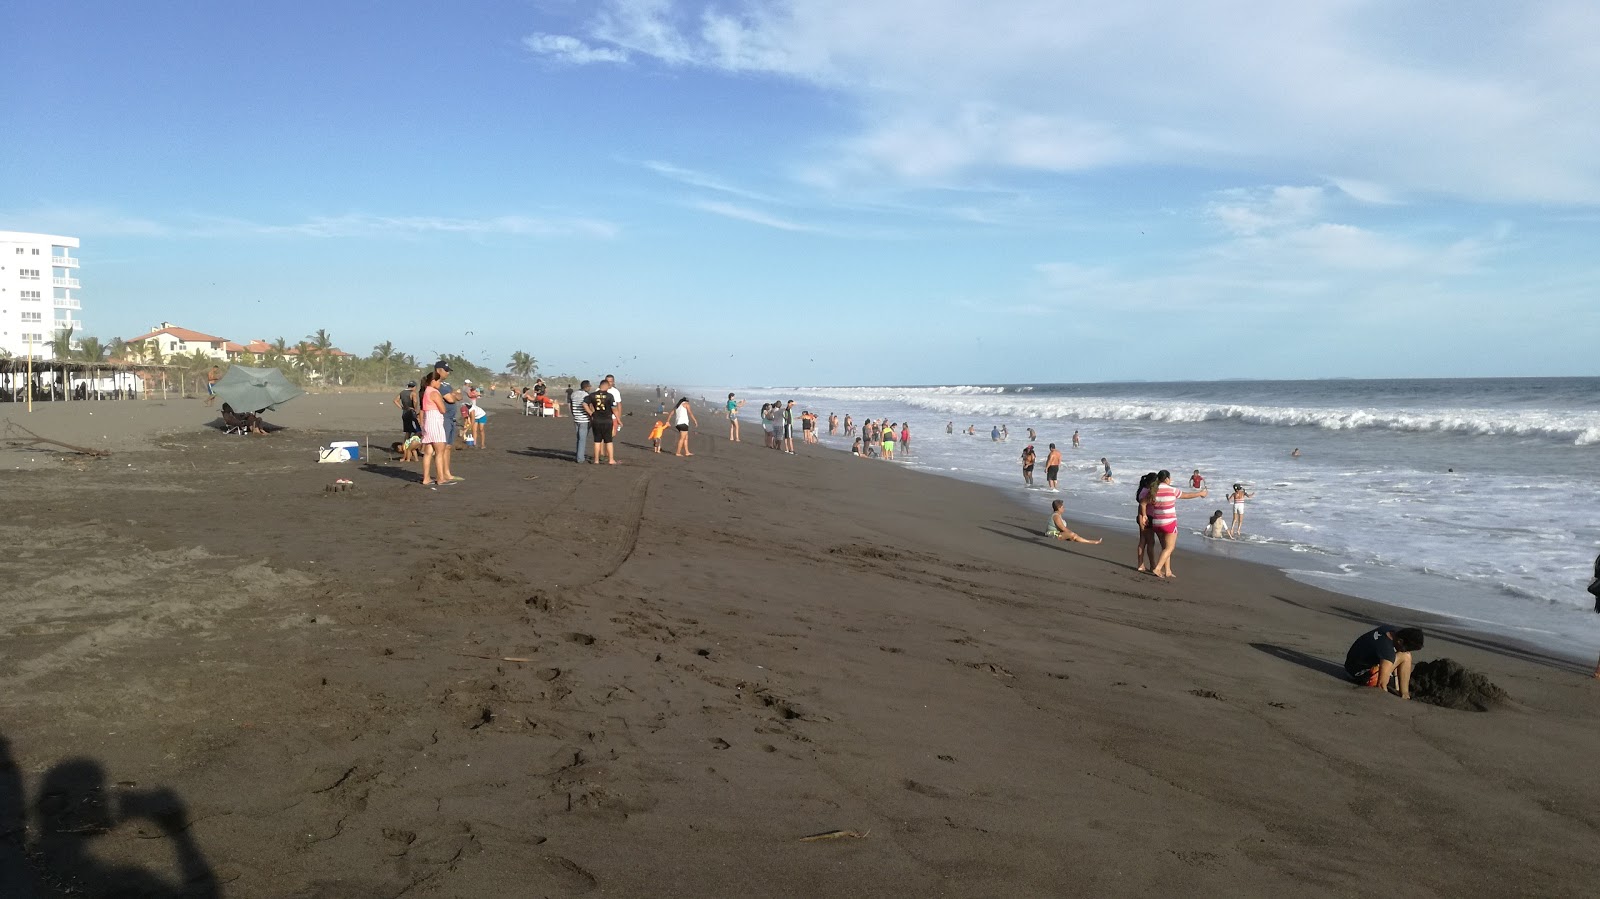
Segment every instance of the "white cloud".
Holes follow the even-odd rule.
[[[775,75],[840,93],[854,103],[862,120],[858,132],[837,142],[837,158],[815,165],[842,183],[889,174],[916,181],[993,168],[1053,172],[1148,164],[1237,172],[1267,164],[1277,172],[1338,172],[1340,190],[1369,202],[1426,193],[1500,202],[1600,204],[1600,129],[1595,129],[1591,98],[1600,94],[1600,67],[1591,48],[1600,40],[1600,17],[1587,0],[1546,0],[1485,6],[1472,15],[1443,15],[1433,8],[1344,0],[1311,0],[1290,4],[1199,4],[1152,0],[1108,4],[1079,0],[931,0],[863,3],[858,0],[604,0],[583,31],[582,48],[679,67]]]
[[[1263,190],[1236,189],[1220,192],[1217,198],[1207,208],[1207,213],[1224,228],[1237,235],[1251,235],[1310,220],[1320,214],[1324,191],[1319,187],[1279,186]]]
[[[313,238],[363,238],[414,237],[429,234],[452,234],[468,236],[498,235],[546,238],[570,236],[609,239],[620,232],[615,224],[601,220],[584,218],[549,218],[521,215],[509,215],[481,218],[461,218],[430,216],[386,216],[354,213],[337,216],[314,216],[303,221],[286,224],[265,223],[232,217],[192,215],[168,223],[123,214],[113,210],[64,208],[0,213],[0,221],[10,221],[29,230],[46,230],[71,236],[120,236],[162,238],[226,238],[246,236],[293,236]]]
[[[706,212],[729,218],[761,225],[780,230],[794,232],[820,233],[824,230],[815,226],[795,222],[754,209],[720,201],[698,200],[691,203],[690,207]]]
[[[597,63],[625,63],[628,58],[625,52],[613,48],[593,46],[573,36],[541,33],[536,33],[523,38],[523,45],[536,55],[562,63],[574,65],[583,65]]]

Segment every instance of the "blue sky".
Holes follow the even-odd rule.
[[[548,371],[705,385],[1022,382],[1267,377],[1595,374],[1600,301],[1600,3],[1307,0],[1293,4],[931,0],[373,2],[24,4],[10,12],[8,139],[0,147],[0,227],[81,237],[83,316],[97,337],[133,336],[161,319],[242,341],[329,330],[344,349],[363,353],[386,339],[421,357],[446,350],[501,366],[515,349],[533,352]]]

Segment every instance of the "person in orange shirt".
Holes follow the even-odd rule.
[[[655,422],[649,435],[653,452],[657,453],[661,453],[661,438],[667,426],[665,419]]]

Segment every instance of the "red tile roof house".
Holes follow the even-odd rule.
[[[220,361],[228,361],[230,342],[226,339],[175,326],[168,322],[163,323],[142,336],[126,339],[130,354],[143,360],[153,355],[144,348],[153,343],[164,359],[179,355],[187,355],[197,351]]]

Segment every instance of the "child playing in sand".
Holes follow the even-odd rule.
[[[415,462],[419,460],[419,453],[421,445],[420,434],[409,434],[405,440],[392,444],[392,451],[399,454],[401,462]]]
[[[1358,637],[1349,649],[1345,663],[1345,670],[1356,683],[1370,687],[1381,687],[1403,699],[1410,699],[1410,680],[1413,667],[1412,653],[1424,647],[1424,633],[1418,628],[1399,628],[1383,625]]]
[[[653,453],[661,453],[661,438],[667,426],[666,420],[658,420],[653,425],[649,434],[649,438]]]
[[[1087,539],[1073,532],[1066,524],[1062,516],[1065,501],[1057,499],[1051,503],[1052,514],[1047,524],[1046,536],[1069,542],[1080,542],[1088,544],[1101,544],[1101,539]]]

